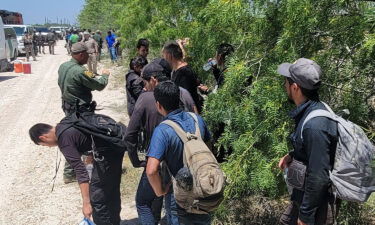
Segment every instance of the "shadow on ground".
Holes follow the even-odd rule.
[[[0,76],[0,82],[11,79],[18,77],[16,76]]]

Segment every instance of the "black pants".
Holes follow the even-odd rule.
[[[110,152],[110,154],[104,154],[104,161],[94,161],[94,167],[92,172],[92,176],[90,186],[90,199],[93,210],[93,217],[95,225],[119,225],[121,221],[120,216],[121,207],[120,190],[120,186],[122,170],[122,166],[123,154],[118,153]]]
[[[317,209],[315,217],[315,221],[314,225],[333,225],[337,216],[340,204],[340,200],[333,204],[333,200],[331,201],[327,201],[322,203],[320,207]],[[299,214],[299,204],[296,202],[291,202],[284,212],[283,213],[280,219],[280,223],[284,225],[297,225],[297,222]]]

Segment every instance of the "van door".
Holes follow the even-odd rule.
[[[0,19],[0,71],[7,71],[8,69],[8,62],[7,57],[6,46],[5,48],[6,43],[4,31],[4,27],[3,22],[1,16]]]
[[[0,60],[7,59],[7,54],[5,45],[6,45],[5,33],[4,32],[4,27],[2,19],[0,17]]]

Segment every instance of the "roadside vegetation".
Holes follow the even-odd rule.
[[[230,60],[224,86],[215,94],[210,94],[206,100],[203,115],[213,133],[224,126],[223,131],[216,141],[216,147],[225,159],[222,165],[230,182],[225,193],[226,198],[220,209],[216,213],[217,224],[275,224],[288,198],[281,171],[277,167],[277,162],[290,148],[287,138],[293,127],[293,123],[287,116],[288,111],[292,109],[283,90],[283,79],[276,74],[277,65],[284,62],[292,62],[301,57],[313,59],[323,68],[324,72],[321,99],[331,105],[337,113],[346,108],[350,111],[349,119],[363,127],[371,139],[375,141],[375,7],[374,1],[348,0],[214,0],[177,1],[107,0],[87,0],[79,17],[80,27],[94,30],[101,29],[105,34],[108,29],[115,29],[122,40],[122,47],[132,55],[138,38],[148,38],[151,42],[151,50],[154,55],[158,55],[165,41],[188,37],[191,41],[187,49],[189,62],[195,69],[203,83],[212,84],[214,80],[209,73],[203,71],[202,65],[215,55],[216,46],[224,42],[233,44],[236,50]],[[375,217],[375,204],[373,199],[362,205],[344,202],[340,216],[340,224],[373,224]]]

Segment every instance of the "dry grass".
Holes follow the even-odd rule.
[[[143,172],[143,168],[135,168],[133,167],[127,154],[125,154],[123,162],[123,173],[121,183],[121,197],[124,202],[128,200],[134,200],[134,196],[142,173]]]

